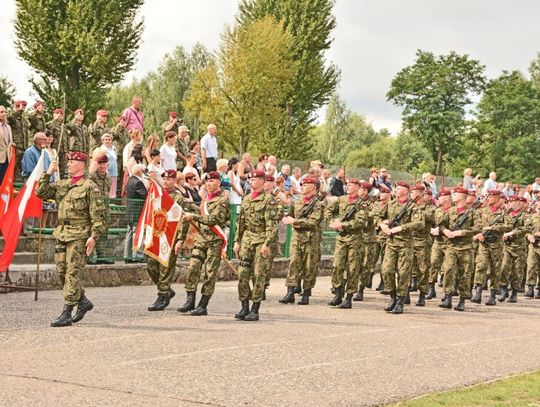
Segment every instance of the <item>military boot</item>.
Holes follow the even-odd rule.
[[[171,288],[169,288],[169,294],[167,298],[166,305],[167,306],[169,305],[172,298],[176,295],[175,291]]]
[[[93,305],[87,298],[84,294],[83,294],[77,305],[77,310],[75,315],[72,319],[73,324],[74,323],[78,322],[83,319],[86,313],[93,309]]]
[[[464,311],[465,307],[465,299],[467,298],[460,296],[459,302],[457,306],[454,309],[454,310],[459,311]]]
[[[524,295],[525,297],[529,298],[533,298],[534,296],[534,286],[532,285],[527,285],[527,289]]]
[[[426,294],[424,292],[420,292],[419,295],[418,299],[415,305],[418,306],[425,306],[425,298]]]
[[[418,280],[417,276],[413,276],[412,279],[411,285],[409,291],[412,292],[416,292],[418,287]]]
[[[329,300],[328,305],[335,306],[340,305],[342,302],[342,290],[344,290],[340,287],[337,287],[335,290],[335,294],[334,298],[330,301]]]
[[[355,301],[363,301],[364,297],[364,287],[360,286],[360,287],[356,295],[352,298],[354,302]]]
[[[407,293],[405,297],[405,301],[404,304],[409,305],[411,304],[410,294],[408,290]]]
[[[294,294],[301,294],[302,292],[301,283],[298,283],[294,288]]]
[[[294,287],[290,286],[292,287],[287,287],[287,293],[283,298],[279,300],[279,302],[284,304],[293,303],[295,302],[295,298],[294,296],[296,291],[295,287]]]
[[[351,293],[347,293],[344,302],[338,306],[338,308],[343,309],[348,309],[352,308],[352,300],[353,294]]]
[[[504,302],[509,295],[507,286],[502,286],[501,288],[501,292],[499,298],[498,296],[498,301],[500,302]]]
[[[449,294],[445,294],[444,300],[440,305],[439,303],[439,307],[444,308],[451,309],[452,307],[452,295],[450,292]]]
[[[186,313],[194,309],[195,307],[196,296],[196,292],[194,291],[189,291],[187,292],[186,293],[187,297],[185,303],[177,309],[179,311],[177,312]]]
[[[391,312],[396,305],[397,301],[396,292],[394,291],[393,290],[390,294],[391,299],[387,306],[383,309],[388,312]]]
[[[148,307],[148,311],[163,311],[168,305],[170,301],[169,296],[169,295],[162,294],[158,294],[158,296],[156,300],[152,305]]]
[[[69,305],[65,304],[63,308],[63,310],[60,316],[50,324],[52,328],[53,327],[58,327],[71,326],[72,324],[72,311],[74,307],[73,305]]]
[[[426,298],[428,300],[432,300],[430,299],[436,298],[436,296],[435,283],[429,283],[429,287],[428,292]]]
[[[482,299],[482,286],[475,286],[474,289],[475,289],[475,293],[473,297],[471,298],[471,302],[475,303],[480,304]]]
[[[248,315],[249,311],[249,300],[247,299],[241,301],[242,307],[241,305],[241,309],[236,315],[235,313],[235,318],[240,320],[244,320],[247,315]]]
[[[392,314],[402,314],[404,310],[405,298],[405,296],[399,296],[397,300],[396,304],[392,310],[391,311]]]
[[[366,283],[366,287],[370,289],[372,288],[373,280],[374,273],[370,273],[369,275],[369,279],[367,285]]]
[[[209,301],[211,297],[210,296],[202,295],[202,296],[199,303],[197,307],[190,312],[190,315],[197,316],[202,316],[207,315],[207,308]]]
[[[301,299],[296,303],[299,305],[309,305],[309,298],[311,295],[311,289],[304,289]]]
[[[509,303],[516,303],[517,301],[518,289],[512,289],[512,292],[509,299],[508,300]]]
[[[537,291],[535,295],[534,296],[535,299],[540,299],[540,287],[537,287]]]
[[[244,319],[246,321],[258,321],[259,319],[259,314],[260,302],[255,302],[252,304],[252,308],[251,310],[246,316]]]
[[[489,306],[493,306],[497,304],[496,297],[497,289],[493,289],[493,287],[490,291],[490,296],[488,299],[485,303],[485,305]]]
[[[384,289],[384,283],[382,279],[382,277],[380,281],[380,282],[376,289],[376,291],[383,291]]]

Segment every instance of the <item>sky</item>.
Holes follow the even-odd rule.
[[[505,1],[499,0],[382,0],[373,1],[358,0],[337,0],[334,10],[337,22],[331,47],[326,53],[326,58],[341,69],[341,80],[338,92],[351,110],[365,116],[376,129],[387,128],[395,135],[401,127],[401,110],[385,100],[393,76],[404,67],[413,64],[416,49],[442,54],[453,51],[470,56],[485,65],[488,78],[498,77],[504,70],[520,70],[526,73],[531,62],[540,50],[540,25],[537,20],[540,15],[540,1],[534,0]],[[179,45],[189,49],[198,41],[211,50],[219,46],[220,36],[225,25],[233,23],[238,4],[238,0],[147,0],[140,13],[146,19],[143,40],[133,70],[126,75],[125,83],[156,69],[165,55]],[[32,101],[36,99],[27,80],[32,70],[18,58],[13,43],[13,20],[15,12],[15,0],[2,0],[0,8],[0,74],[8,77],[17,88],[17,96]],[[323,108],[320,113],[321,119],[324,114]]]

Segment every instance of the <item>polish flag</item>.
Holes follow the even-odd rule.
[[[0,228],[1,230],[2,220],[6,213],[13,198],[14,190],[14,170],[16,159],[15,154],[15,147],[11,146],[11,159],[8,165],[4,178],[0,187]]]

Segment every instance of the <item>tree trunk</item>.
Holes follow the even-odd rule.
[[[442,159],[442,150],[439,149],[437,153],[437,160],[436,175],[442,175],[442,164],[443,166]]]

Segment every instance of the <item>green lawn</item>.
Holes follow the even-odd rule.
[[[393,405],[403,407],[423,407],[452,406],[469,407],[467,406],[497,407],[501,406],[524,407],[540,407],[540,371],[535,372],[500,380],[493,382],[431,395],[408,401],[401,402]]]

